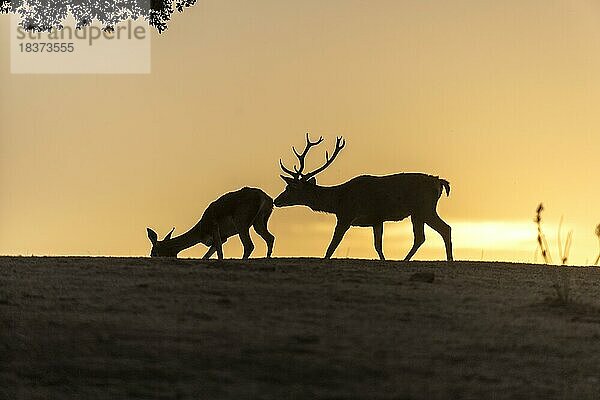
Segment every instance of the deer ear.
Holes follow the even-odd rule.
[[[314,185],[316,185],[316,177],[313,177],[308,180],[307,179],[307,183]]]
[[[171,235],[172,235],[175,229],[175,227],[173,227],[171,231],[167,234],[163,240],[169,240],[171,239]]]
[[[147,234],[149,239],[153,245],[157,243],[158,239],[158,234],[157,236],[156,232],[149,228],[147,228]]]
[[[293,178],[282,175],[279,176],[287,183],[285,184],[291,184],[295,182],[295,179]]]

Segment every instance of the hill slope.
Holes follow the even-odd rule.
[[[309,398],[433,399],[452,398],[597,398],[600,384],[600,309],[596,300],[600,285],[599,268],[562,268],[520,264],[460,262],[417,262],[411,263],[350,260],[282,259],[241,261],[157,260],[145,258],[54,258],[0,257],[0,398],[168,399]],[[570,302],[561,302],[553,285],[570,289]],[[411,280],[414,273],[424,273],[421,280]]]

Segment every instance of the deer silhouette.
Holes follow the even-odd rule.
[[[239,235],[243,248],[243,258],[248,259],[254,249],[249,230],[252,225],[257,233],[267,243],[267,257],[271,256],[275,237],[268,231],[267,224],[273,209],[273,199],[260,189],[246,187],[239,190],[225,194],[210,204],[205,211],[198,223],[185,233],[176,237],[171,237],[175,227],[170,231],[163,240],[159,241],[156,232],[147,227],[147,235],[152,244],[151,257],[176,257],[179,252],[200,243],[210,247],[203,258],[208,259],[216,252],[219,259],[223,259],[222,245],[230,236]]]
[[[315,176],[323,171],[331,165],[345,145],[343,137],[337,137],[334,151],[331,156],[326,151],[325,164],[311,172],[304,172],[306,156],[311,149],[324,141],[322,137],[312,143],[307,132],[305,149],[299,154],[293,146],[292,149],[299,162],[299,166],[289,170],[280,159],[280,167],[286,175],[280,175],[286,184],[286,188],[274,201],[275,206],[280,207],[300,205],[307,206],[315,211],[336,214],[337,224],[325,255],[327,259],[331,257],[347,231],[351,226],[372,227],[374,238],[374,246],[381,260],[385,259],[382,247],[383,239],[383,222],[388,221],[400,221],[410,216],[413,225],[414,243],[404,260],[410,260],[425,240],[424,224],[428,225],[440,234],[444,241],[448,261],[453,260],[451,233],[451,227],[441,219],[437,213],[437,203],[444,189],[449,196],[450,190],[449,182],[438,177],[419,173],[401,173],[383,176],[362,175],[354,178],[340,185],[326,187],[317,185]]]

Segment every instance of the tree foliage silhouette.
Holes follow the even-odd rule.
[[[0,13],[13,13],[20,16],[20,25],[27,30],[40,32],[63,28],[62,24],[69,13],[75,18],[77,28],[86,27],[94,21],[100,21],[106,30],[112,30],[115,25],[128,19],[143,18],[160,33],[164,32],[167,28],[172,15],[176,11],[183,12],[185,8],[190,7],[195,4],[197,0],[117,0],[113,1],[97,0],[0,0]]]

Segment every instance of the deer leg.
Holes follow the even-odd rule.
[[[216,246],[215,245],[211,245],[210,247],[203,257],[203,259],[210,259],[210,258],[217,250]]]
[[[239,236],[243,246],[244,251],[243,252],[243,259],[248,259],[252,252],[254,248],[254,245],[251,239],[249,231],[249,228],[245,230],[241,230],[239,233]]]
[[[452,262],[453,258],[453,254],[451,236],[451,228],[446,222],[441,219],[436,212],[432,217],[427,220],[426,222],[429,226],[440,234],[444,241],[446,252],[447,260]]]
[[[268,215],[267,218],[256,223],[253,226],[258,235],[266,242],[267,248],[267,253],[265,257],[270,258],[272,253],[275,237],[268,231],[267,227],[267,223]]]
[[[331,242],[327,250],[325,257],[327,259],[331,258],[331,257],[340,243],[347,230],[350,228],[350,223],[342,222],[338,220]]]
[[[218,225],[216,223],[213,229],[213,245],[216,249],[217,255],[219,260],[221,260],[224,258],[223,256],[222,241]]]
[[[414,242],[412,248],[406,256],[404,261],[408,261],[412,258],[419,248],[425,241],[424,226],[424,222],[419,218],[413,217],[415,216],[411,217],[413,228],[414,238]]]
[[[373,226],[374,244],[374,246],[379,256],[380,260],[385,260],[385,259],[382,247],[383,233],[383,223],[380,223]]]

